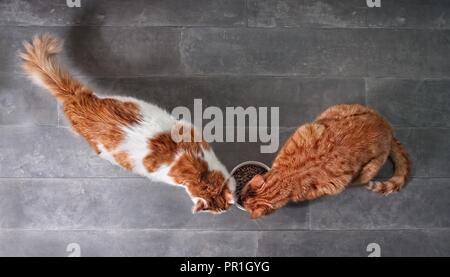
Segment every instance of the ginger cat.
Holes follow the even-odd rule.
[[[108,96],[99,96],[86,86],[74,78],[56,62],[55,55],[62,50],[62,41],[51,35],[47,34],[35,37],[31,43],[24,43],[25,51],[20,55],[24,62],[23,68],[38,84],[46,89],[58,100],[63,104],[65,114],[75,132],[85,138],[88,143],[100,157],[127,170],[141,175],[153,180],[183,187],[194,202],[193,212],[205,211],[213,213],[217,213],[227,210],[234,201],[233,193],[235,185],[234,180],[216,157],[208,143],[200,139],[192,140],[197,133],[190,123],[177,120],[164,110],[154,105],[130,97]],[[189,131],[192,141],[174,139],[174,130]]]
[[[253,219],[273,212],[291,201],[295,202],[314,199],[328,195],[335,195],[343,191],[350,183],[367,184],[369,189],[387,195],[401,189],[405,183],[410,172],[410,162],[407,152],[397,139],[393,137],[392,129],[385,119],[376,112],[364,106],[356,105],[336,105],[326,110],[312,123],[301,126],[288,140],[278,154],[272,166],[271,170],[263,175],[256,175],[244,188],[241,195],[242,203]],[[370,181],[376,176],[389,156],[395,164],[395,170],[393,177],[386,181],[380,182]]]

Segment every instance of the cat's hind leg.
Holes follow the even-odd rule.
[[[410,174],[411,163],[409,157],[409,156],[404,147],[398,140],[394,138],[391,143],[390,156],[394,164],[395,169],[394,174],[389,180],[383,181],[371,181],[368,185],[368,189],[386,195],[398,191],[405,185],[406,181]]]
[[[366,184],[374,178],[378,173],[382,167],[385,163],[388,157],[388,155],[381,155],[372,159],[366,164],[365,164],[357,177],[353,182],[355,184]]]

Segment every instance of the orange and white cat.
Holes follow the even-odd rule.
[[[288,140],[280,151],[273,163],[271,170],[263,175],[257,175],[245,186],[241,194],[242,203],[253,219],[275,211],[291,201],[295,202],[314,199],[328,195],[340,194],[350,183],[367,184],[369,189],[387,195],[402,188],[410,172],[410,161],[404,148],[398,140],[394,138],[392,129],[385,119],[376,112],[364,106],[356,105],[339,105],[331,107],[324,112],[312,123],[301,126]],[[371,181],[377,174],[390,155],[396,168],[393,177],[386,181]]]
[[[55,55],[61,51],[63,42],[50,34],[34,37],[32,43],[24,43],[25,51],[20,55],[24,62],[23,67],[27,73],[31,75],[36,83],[47,89],[63,104],[65,115],[71,124],[74,131],[84,137],[99,156],[125,169],[147,177],[155,181],[159,181],[174,185],[183,186],[194,202],[194,212],[205,211],[216,213],[226,210],[234,203],[233,196],[235,185],[234,180],[223,165],[216,157],[210,146],[203,139],[190,141],[173,139],[174,130],[189,130],[192,138],[198,134],[190,123],[177,120],[164,110],[154,105],[133,98],[113,96],[104,97],[97,95],[90,89],[75,79],[56,62]]]

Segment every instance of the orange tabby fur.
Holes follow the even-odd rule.
[[[297,129],[284,145],[273,163],[271,170],[265,174],[255,176],[244,188],[242,195],[242,200],[247,211],[255,218],[268,214],[280,208],[291,201],[297,202],[340,193],[351,183],[368,184],[368,189],[387,195],[402,188],[410,172],[410,163],[407,153],[398,140],[394,138],[392,128],[378,113],[362,105],[337,105],[326,110],[312,123],[306,124]],[[395,165],[394,176],[385,182],[377,182],[371,181],[377,174],[390,155]]]

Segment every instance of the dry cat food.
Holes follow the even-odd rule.
[[[246,164],[239,167],[235,170],[234,169],[233,176],[236,181],[236,192],[237,202],[240,206],[241,204],[240,193],[245,185],[256,175],[265,173],[269,170],[260,165],[254,164]]]

